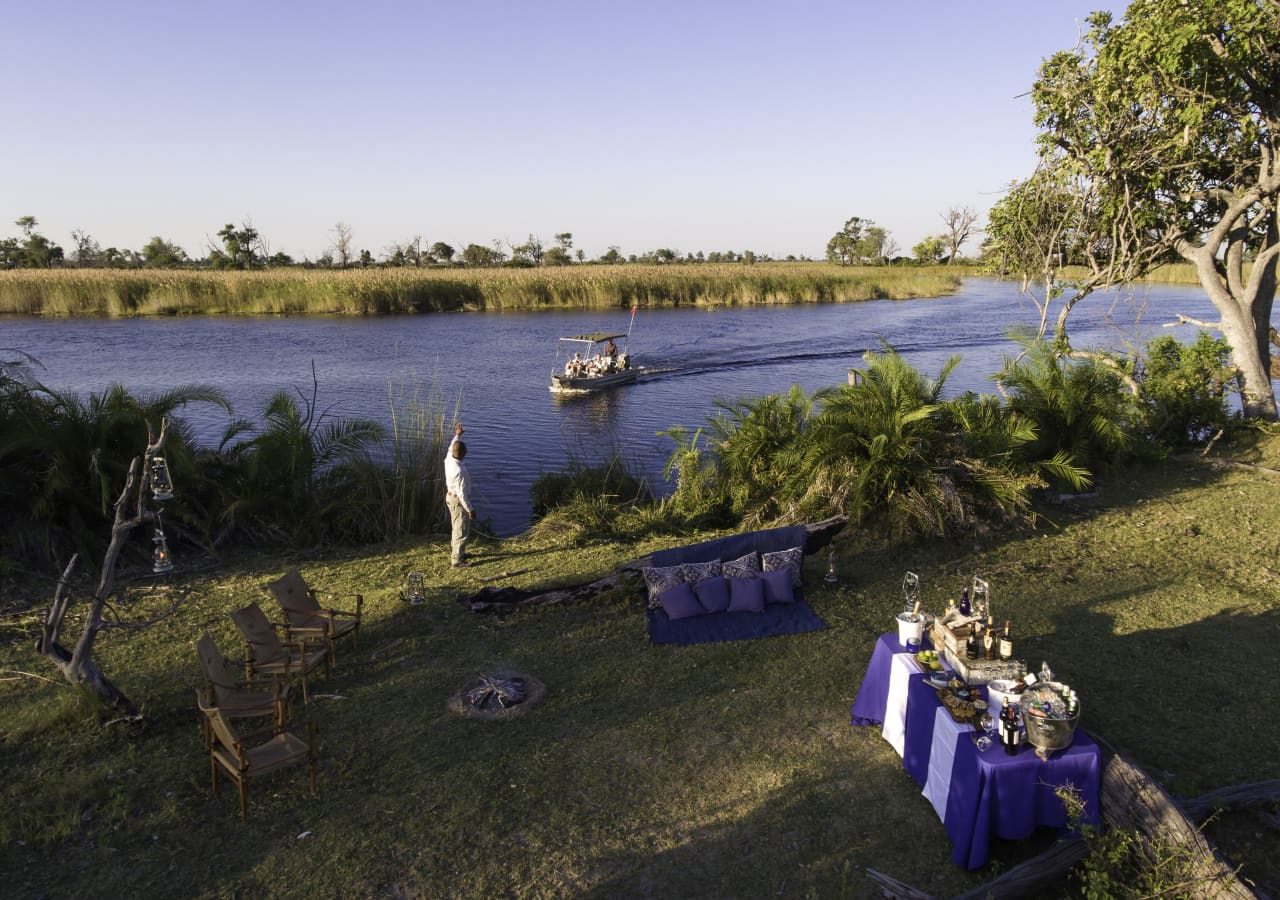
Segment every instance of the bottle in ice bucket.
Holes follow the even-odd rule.
[[[1054,680],[1054,674],[1048,666],[1047,662],[1043,661],[1039,673],[1039,680],[1047,683]]]
[[[909,621],[913,623],[920,621],[920,614],[921,602],[917,600],[906,613],[910,616]],[[912,636],[906,642],[906,650],[911,653],[918,653],[921,648],[921,641],[919,637]]]
[[[972,613],[969,594],[969,588],[965,587],[962,591],[962,594],[959,603],[959,611],[962,616],[970,616]]]
[[[1006,753],[1012,755],[1017,754],[1020,736],[1018,729],[1018,712],[1014,704],[1005,704],[1000,713],[999,736]]]

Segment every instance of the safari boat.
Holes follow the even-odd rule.
[[[641,371],[632,365],[627,348],[627,334],[602,332],[594,332],[568,337],[560,338],[555,363],[551,372],[550,389],[553,393],[588,393],[605,390],[637,380]]]

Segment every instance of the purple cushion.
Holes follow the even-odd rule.
[[[761,612],[764,608],[764,583],[759,577],[747,578],[739,578],[733,577],[726,579],[729,586],[730,603],[727,611],[734,612]]]
[[[705,610],[699,602],[692,589],[687,583],[681,582],[660,594],[658,599],[669,619],[676,620],[704,614]]]
[[[795,601],[793,582],[793,572],[789,569],[775,569],[761,574],[758,579],[763,583],[765,603],[790,603]]]
[[[802,569],[804,552],[803,547],[799,546],[784,550],[762,553],[761,555],[762,571],[767,572],[782,569],[790,570],[793,588],[800,588],[802,584]]]
[[[712,578],[707,578],[697,583],[694,589],[698,600],[704,609],[709,613],[722,612],[728,610],[730,603],[729,586],[725,578],[717,576]]]

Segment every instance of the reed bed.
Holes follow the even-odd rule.
[[[54,317],[113,317],[182,315],[378,315],[467,310],[513,310],[643,306],[716,305],[833,302],[942,296],[956,291],[964,274],[943,268],[842,267],[823,263],[769,263],[753,265],[639,265],[517,269],[412,269],[219,271],[175,270],[17,270],[0,272],[0,313]]]

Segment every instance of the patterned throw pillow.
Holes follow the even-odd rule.
[[[754,578],[760,570],[757,554],[753,551],[737,559],[723,562],[722,567],[723,575],[727,578]]]
[[[789,570],[791,574],[792,586],[799,589],[802,585],[802,569],[804,552],[803,547],[795,547],[784,550],[762,554],[762,570],[766,572],[778,570]]]
[[[669,567],[646,567],[641,570],[646,584],[648,595],[648,607],[652,609],[660,608],[661,604],[659,598],[662,593],[679,584],[684,583],[683,566],[678,565]]]
[[[706,562],[688,563],[682,564],[683,580],[695,588],[703,581],[709,578],[717,577],[722,574],[722,564],[717,560]]]

